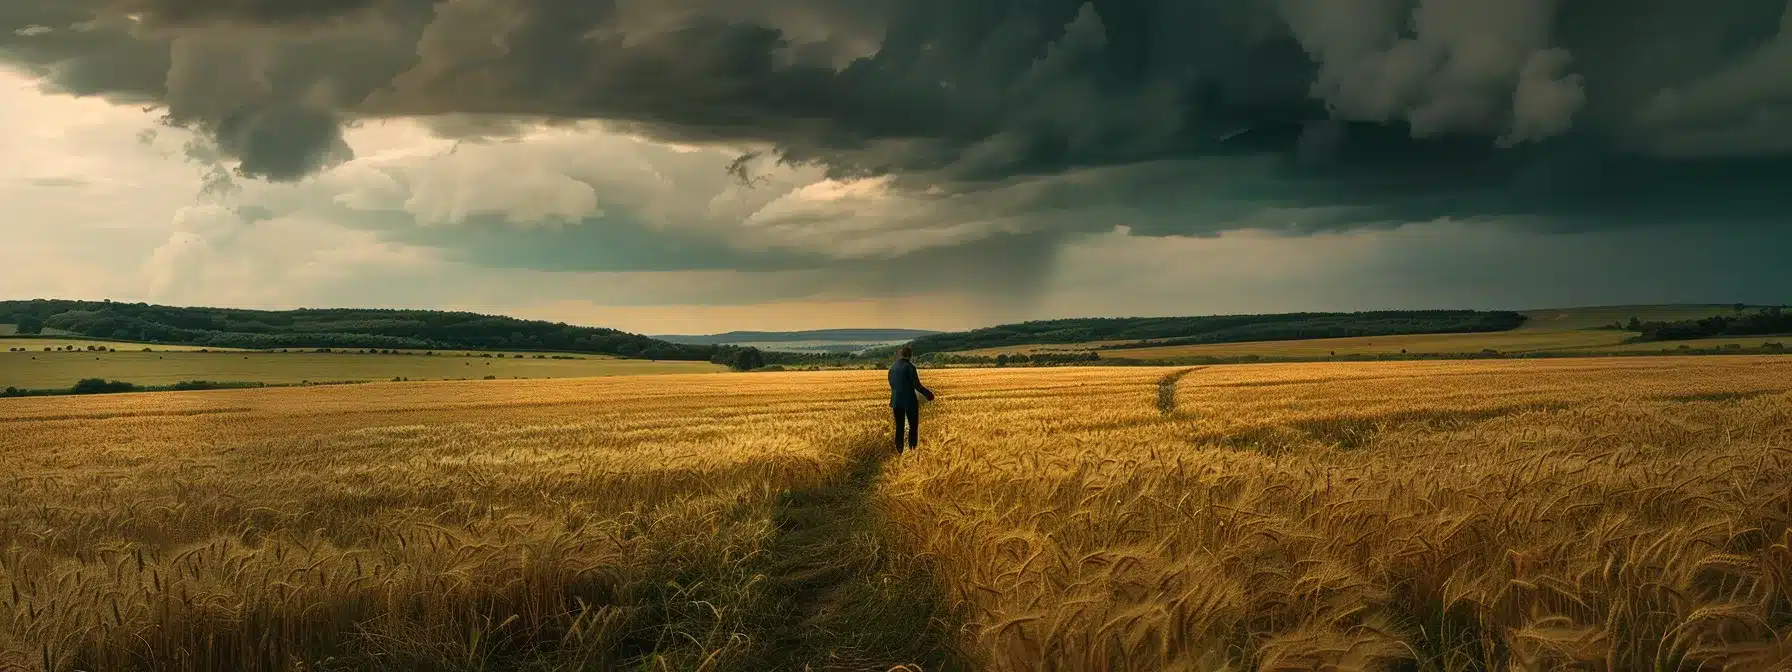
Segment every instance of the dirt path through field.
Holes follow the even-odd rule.
[[[830,485],[786,494],[775,517],[780,534],[768,550],[768,578],[777,606],[763,614],[762,637],[766,637],[770,658],[765,669],[792,670],[965,670],[951,652],[951,629],[939,615],[944,613],[929,576],[915,565],[896,557],[879,533],[869,499],[884,462],[896,456],[881,436],[864,438],[853,449],[849,470]]]
[[[1159,411],[1166,415],[1176,412],[1176,399],[1177,385],[1184,377],[1205,367],[1195,367],[1179,370],[1167,375],[1159,381],[1157,404]]]

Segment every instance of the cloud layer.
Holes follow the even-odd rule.
[[[1646,156],[1747,154],[1786,143],[1787,125],[1762,121],[1735,128],[1766,104],[1786,102],[1790,44],[1782,0],[1723,0],[1690,6],[1677,0],[1065,0],[981,3],[874,0],[291,0],[19,0],[0,10],[7,57],[50,73],[65,90],[160,102],[175,121],[209,129],[251,174],[287,179],[314,170],[339,151],[340,122],[377,116],[470,113],[538,119],[603,119],[636,123],[662,138],[773,143],[786,158],[818,162],[839,174],[923,173],[930,182],[990,178],[1162,158],[1296,149],[1300,135],[1286,130],[1325,120],[1398,126],[1410,140],[1464,136],[1480,149],[1539,142],[1577,132],[1604,147]],[[1252,129],[1280,140],[1227,143]],[[1376,148],[1391,156],[1416,149],[1389,142]]]
[[[14,0],[0,4],[0,61],[40,77],[46,90],[145,107],[197,138],[185,151],[210,174],[203,209],[185,212],[155,260],[159,287],[178,288],[186,261],[306,237],[303,221],[332,221],[341,245],[406,258],[405,246],[428,250],[427,259],[492,268],[573,272],[753,272],[776,278],[774,295],[882,296],[970,287],[1014,300],[1037,292],[1070,243],[1125,227],[1132,237],[1208,237],[1244,229],[1308,236],[1436,221],[1556,234],[1651,229],[1756,236],[1784,229],[1792,167],[1792,6],[1783,0],[1049,0]]]

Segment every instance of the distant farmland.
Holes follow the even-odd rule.
[[[1716,315],[1730,315],[1735,313],[1734,305],[1718,304],[1671,304],[1657,305],[1620,306],[1533,310],[1524,313],[1528,319],[1520,331],[1557,331],[1594,329],[1615,323],[1623,323],[1634,317],[1644,322],[1670,322],[1699,319]]]
[[[1138,359],[1163,359],[1206,356],[1319,357],[1338,355],[1418,353],[1473,353],[1488,349],[1511,353],[1535,352],[1616,346],[1629,334],[1625,331],[1596,331],[1544,332],[1521,331],[1467,334],[1436,334],[1223,344],[1211,344],[1103,350],[1100,354],[1105,358]]]
[[[197,352],[203,350],[214,352],[242,351],[234,348],[155,344],[113,341],[82,338],[62,338],[53,337],[14,337],[0,338],[0,351],[10,351],[14,348],[22,348],[28,351],[41,352],[48,348],[54,351],[72,347],[75,351],[85,351],[92,346],[121,351],[142,351],[146,349],[159,352]],[[0,325],[10,329],[13,325]]]
[[[874,348],[896,345],[939,333],[930,331],[903,329],[826,329],[818,330],[779,332],[739,331],[708,335],[660,335],[654,337],[668,342],[689,345],[716,345],[753,347],[767,351],[820,354],[851,354]]]
[[[1505,354],[1526,354],[1547,353],[1580,354],[1633,352],[1657,352],[1682,348],[1717,349],[1732,345],[1757,349],[1766,343],[1792,343],[1792,337],[1782,336],[1718,338],[1683,341],[1622,343],[1623,338],[1634,334],[1618,331],[1578,331],[1574,332],[1511,332],[1491,334],[1454,334],[1332,339],[1118,349],[1099,351],[1102,358],[1153,360],[1205,357],[1263,357],[1316,358],[1334,356],[1413,354],[1465,354],[1492,350]]]
[[[855,341],[778,341],[756,342],[726,343],[721,345],[750,346],[767,351],[805,353],[836,353],[851,354],[874,348],[898,345],[907,341],[895,340],[897,341],[871,341],[867,342]]]
[[[0,336],[10,336],[17,335],[17,324],[0,323]],[[41,333],[46,336],[63,335],[67,333],[59,330],[48,328],[44,328]]]
[[[1084,343],[1017,346],[976,350],[965,353],[975,355],[1026,354],[1098,351],[1103,358],[1153,360],[1208,357],[1314,358],[1318,357],[1411,354],[1461,354],[1492,350],[1508,354],[1551,353],[1579,354],[1601,352],[1651,352],[1676,349],[1683,345],[1693,348],[1718,348],[1730,343],[1753,348],[1765,343],[1790,341],[1792,337],[1742,337],[1637,343],[1624,343],[1637,333],[1599,327],[1625,322],[1634,316],[1643,321],[1679,321],[1734,313],[1733,305],[1669,305],[1538,310],[1525,313],[1526,323],[1518,329],[1498,332],[1400,335],[1306,340],[1283,340],[1145,347],[1121,347],[1138,341],[1103,341]]]
[[[142,385],[169,385],[183,381],[248,382],[279,384],[375,381],[396,379],[423,380],[502,378],[572,378],[671,373],[703,373],[721,371],[726,368],[706,362],[629,360],[590,355],[561,355],[545,354],[506,355],[453,353],[431,356],[420,354],[365,354],[353,352],[211,352],[177,351],[169,346],[70,341],[78,347],[99,344],[118,348],[118,352],[41,352],[41,347],[25,352],[3,352],[21,339],[0,339],[0,387],[31,389],[66,388],[85,378],[102,378]],[[142,347],[155,348],[155,352],[141,352]]]

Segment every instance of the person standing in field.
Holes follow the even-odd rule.
[[[895,424],[895,444],[898,452],[902,452],[905,422],[907,427],[907,447],[912,450],[918,446],[919,405],[917,394],[932,402],[935,394],[920,382],[917,369],[911,360],[912,347],[905,345],[900,348],[898,360],[890,367],[888,375],[891,392],[891,403]]]

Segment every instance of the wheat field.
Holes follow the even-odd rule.
[[[755,557],[776,534],[772,516],[781,492],[815,486],[837,474],[883,414],[876,406],[888,393],[842,376],[794,380],[704,375],[568,381],[501,381],[3,400],[0,406],[0,540],[0,669],[513,669],[610,669],[626,663],[652,669],[715,669],[763,655],[765,644],[744,637],[754,615],[740,610],[768,605]]]
[[[1197,370],[952,373],[936,386],[958,392],[933,427],[937,445],[899,461],[878,487],[895,538],[930,557],[935,577],[965,620],[960,635],[984,669],[1169,670],[1792,669],[1792,531],[1792,360],[1706,358],[1529,362],[1330,364],[1206,368]]]
[[[923,408],[921,451],[889,452],[887,394],[880,372],[721,374],[548,381],[479,381],[0,400],[0,669],[759,670],[763,669],[1226,670],[1788,669],[1792,656],[1792,359],[1742,356],[1508,361],[922,371],[941,399]]]

